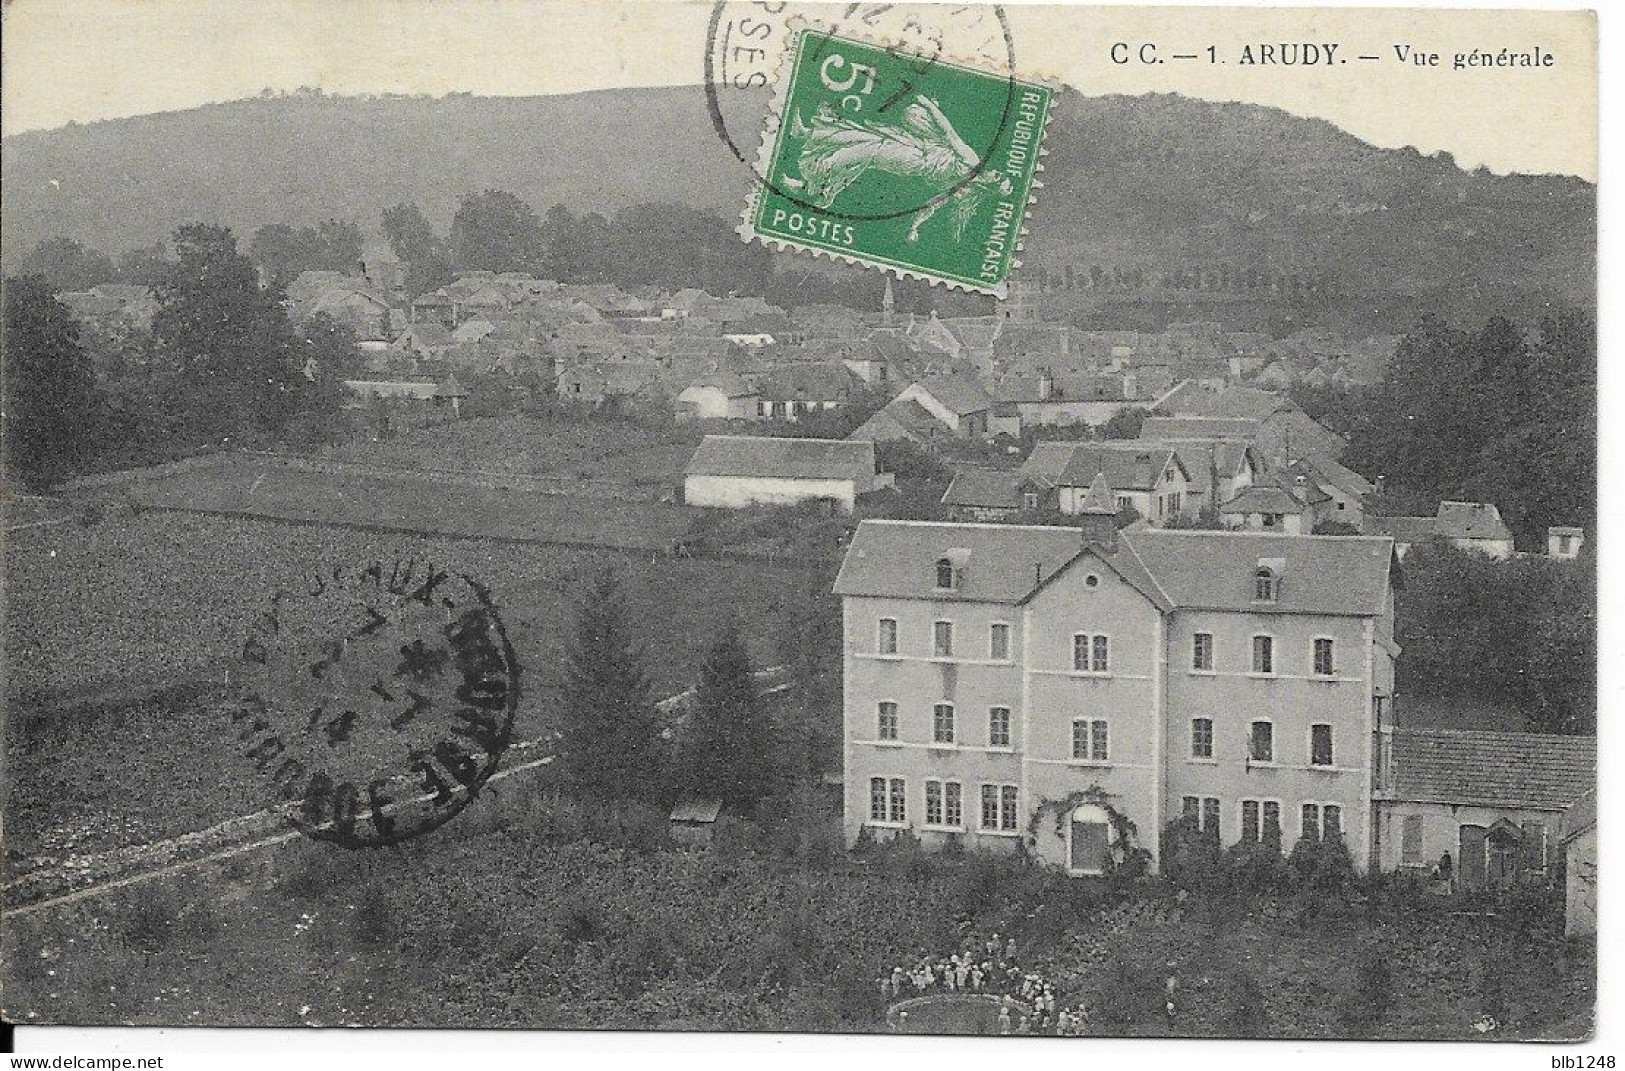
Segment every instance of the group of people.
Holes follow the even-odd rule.
[[[1005,940],[996,932],[984,940],[973,937],[958,951],[946,957],[923,956],[910,967],[898,966],[878,981],[882,996],[888,1001],[941,993],[983,994],[1001,997],[998,1019],[1000,1034],[1056,1033],[1070,1036],[1087,1033],[1088,1013],[1083,1001],[1073,1008],[1060,1008],[1053,985],[1038,974],[1023,969],[1017,961],[1017,941],[1012,937]]]

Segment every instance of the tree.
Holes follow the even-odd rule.
[[[393,254],[406,268],[406,285],[408,296],[415,297],[440,287],[453,278],[445,248],[445,243],[435,232],[416,204],[403,203],[384,210],[381,216],[381,226]]]
[[[42,277],[53,292],[82,291],[98,284],[114,281],[116,271],[110,257],[98,250],[90,250],[75,240],[58,237],[40,242],[21,259],[19,275],[32,275]]]
[[[618,577],[611,569],[600,571],[578,606],[567,652],[560,712],[560,743],[565,775],[572,789],[581,796],[603,800],[658,799],[663,793],[664,751],[649,686],[641,667],[641,658],[630,633],[629,618]]]
[[[534,209],[514,194],[498,190],[488,190],[482,193],[463,196],[452,222],[448,243],[451,263],[458,270],[487,270],[497,272],[529,272],[540,270],[544,261],[543,244],[540,221]]]
[[[125,283],[150,287],[156,287],[173,268],[174,262],[166,242],[161,241],[152,245],[132,248],[119,256],[116,271],[117,280]]]
[[[758,706],[751,661],[743,639],[736,626],[729,623],[717,637],[702,664],[684,750],[685,766],[683,778],[692,792],[718,798],[734,809],[749,811],[772,790],[773,768],[769,727]]]
[[[15,475],[33,490],[48,489],[86,470],[106,411],[95,385],[89,362],[79,344],[78,328],[65,307],[52,297],[52,284],[39,275],[10,278],[4,286],[4,376],[0,378],[0,410],[4,415],[4,467],[7,475]]]
[[[159,306],[153,325],[154,339],[173,379],[170,404],[181,412],[183,433],[196,442],[216,442],[276,434],[298,408],[308,382],[303,376],[298,344],[277,290],[261,290],[253,263],[237,251],[235,238],[227,228],[193,223],[177,230],[174,241],[178,259],[157,287]]]
[[[352,222],[328,219],[313,227],[294,228],[284,224],[270,224],[257,229],[250,242],[248,255],[274,285],[284,286],[304,271],[332,271],[348,273],[355,271],[361,258],[363,239],[359,228]]]
[[[1100,428],[1101,437],[1105,439],[1138,439],[1144,422],[1148,415],[1147,411],[1137,406],[1122,406]]]

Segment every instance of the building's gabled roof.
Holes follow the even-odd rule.
[[[1560,824],[1559,835],[1560,839],[1565,842],[1588,830],[1596,828],[1597,822],[1597,790],[1593,786],[1572,803],[1563,814]]]
[[[1388,598],[1393,542],[1385,537],[1317,536],[1145,528],[1125,529],[1120,539],[1129,542],[1172,602],[1181,608],[1227,610],[1255,613],[1306,613],[1352,616],[1381,616]],[[1275,560],[1277,598],[1268,604],[1255,601],[1257,572],[1261,558]]]
[[[899,397],[888,403],[850,434],[847,438],[854,441],[886,441],[902,437],[914,439],[923,442],[948,433],[949,429],[921,405],[913,400]]]
[[[1101,473],[1113,491],[1149,491],[1155,487],[1165,469],[1171,465],[1190,478],[1188,473],[1173,450],[1166,446],[1147,448],[1139,444],[1128,446],[1111,441],[1096,443],[1066,443],[1066,464],[1056,476],[1050,476],[1055,452],[1046,451],[1036,464],[1032,455],[1028,459],[1032,473],[1059,486],[1088,488]],[[1033,455],[1040,454],[1036,447]]]
[[[1230,500],[1220,505],[1219,510],[1221,514],[1302,514],[1307,508],[1306,504],[1283,488],[1266,484],[1247,486]]]
[[[956,471],[942,499],[946,506],[1017,509],[1021,505],[1019,478],[1016,472],[963,467]]]
[[[1389,536],[1398,544],[1408,545],[1427,541],[1434,536],[1435,516],[1401,516],[1385,517],[1367,513],[1364,518],[1364,528],[1367,534]]]
[[[1261,431],[1260,421],[1243,418],[1164,417],[1151,416],[1143,422],[1140,435],[1146,439],[1175,441],[1182,440],[1255,440]]]
[[[1439,506],[1435,521],[1434,533],[1446,539],[1511,540],[1513,535],[1503,521],[1497,507],[1493,504],[1472,502],[1444,501]]]
[[[916,385],[950,411],[960,416],[986,411],[992,406],[993,400],[974,379],[963,375],[947,374],[927,377]]]
[[[837,402],[845,399],[853,388],[853,375],[842,365],[805,364],[777,368],[759,378],[757,382],[758,393],[764,400],[783,401]]]
[[[1393,766],[1395,778],[1391,798],[1409,801],[1560,810],[1575,802],[1597,780],[1597,743],[1595,737],[1471,730],[1398,728],[1393,733]]]
[[[686,389],[711,389],[719,391],[724,397],[732,399],[756,396],[756,391],[744,377],[729,372],[718,372],[703,376],[690,383]]]
[[[1083,532],[1075,527],[990,524],[944,524],[931,522],[867,520],[860,523],[845,556],[834,586],[836,594],[1016,604],[1036,588],[1042,579],[1059,570],[1084,547]],[[958,588],[949,592],[936,589],[936,563],[947,557],[960,572]]]
[[[686,469],[687,475],[699,475],[790,479],[853,480],[859,491],[866,491],[873,482],[875,467],[874,444],[863,441],[768,437],[707,435],[695,451]]]
[[[1329,484],[1357,500],[1373,492],[1374,486],[1362,476],[1336,461],[1323,455],[1315,455],[1293,461],[1287,471],[1310,476],[1322,484]]]

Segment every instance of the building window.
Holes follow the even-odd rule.
[[[885,701],[879,703],[877,718],[877,738],[884,741],[894,741],[898,739],[898,706],[896,702]]]
[[[870,778],[870,820],[875,821],[887,821],[887,783],[885,778],[881,777]]]
[[[1191,758],[1208,759],[1213,758],[1213,721],[1209,718],[1194,718],[1191,722]]]
[[[1406,866],[1424,866],[1424,815],[1405,815],[1402,820],[1401,839],[1401,863]]]
[[[952,704],[942,703],[935,705],[933,720],[933,739],[936,744],[952,744],[955,738],[954,729],[954,708]]]
[[[1341,838],[1341,807],[1333,804],[1326,804],[1322,809],[1322,836],[1328,839]]]
[[[1301,816],[1300,837],[1307,840],[1318,840],[1320,836],[1320,806],[1312,803],[1304,803],[1301,809]]]
[[[898,651],[898,627],[896,619],[886,618],[879,619],[877,646],[878,653],[882,655],[895,655]]]
[[[870,816],[872,821],[885,821],[900,824],[906,822],[906,785],[903,778],[893,778],[875,777],[870,779]]]
[[[1025,491],[1023,495],[1024,508],[1029,511],[1036,511],[1039,506],[1039,493],[1032,491]]]
[[[982,784],[981,788],[980,827],[985,830],[1015,831],[1017,822],[1017,785]]]
[[[1318,638],[1313,641],[1313,670],[1316,675],[1325,676],[1331,676],[1335,674],[1334,653],[1334,641],[1329,638]]]
[[[1010,657],[1010,625],[1002,623],[995,623],[990,626],[989,643],[989,658],[994,661],[1007,661]]]
[[[1073,667],[1076,672],[1106,673],[1109,669],[1109,637],[1101,635],[1092,636],[1080,633],[1073,636]]]
[[[1181,512],[1182,506],[1182,493],[1178,492],[1174,492],[1167,495],[1167,511],[1171,514],[1177,514]]]
[[[1213,637],[1211,633],[1194,633],[1192,648],[1192,669],[1199,671],[1213,671]]]
[[[1189,821],[1190,826],[1199,832],[1216,833],[1218,829],[1219,809],[1219,800],[1215,797],[1202,798],[1195,796],[1185,796],[1182,800],[1182,816]]]
[[[956,587],[955,580],[955,572],[952,561],[948,558],[939,558],[935,564],[936,580],[936,588],[940,590],[952,590]]]
[[[1241,840],[1245,843],[1264,843],[1279,844],[1281,831],[1280,824],[1280,804],[1276,801],[1242,800],[1242,819]]]
[[[1255,593],[1254,597],[1256,601],[1271,602],[1276,601],[1278,593],[1278,582],[1273,570],[1267,567],[1259,567],[1255,574]],[[1276,515],[1266,514],[1264,518],[1264,526],[1273,528]]]
[[[1268,763],[1273,762],[1273,723],[1263,720],[1258,720],[1251,723],[1249,743],[1249,757],[1253,762]]]
[[[999,786],[985,783],[981,785],[980,794],[981,801],[980,810],[980,825],[983,830],[990,830],[997,829],[999,822]]]
[[[1123,512],[1133,508],[1133,504],[1131,496],[1123,495],[1116,495],[1116,505],[1119,512]]]
[[[933,625],[933,652],[935,657],[944,658],[951,657],[953,653],[953,623],[949,621],[936,621]]]
[[[937,780],[926,780],[925,785],[925,809],[924,824],[928,827],[939,827],[950,824],[945,819],[945,783]]]
[[[1266,635],[1255,635],[1252,639],[1252,672],[1256,674],[1273,674],[1273,638]]]
[[[1009,708],[1003,707],[992,707],[989,712],[988,743],[990,747],[1009,747],[1011,740],[1010,732],[1011,726],[1011,713]]]
[[[1333,743],[1332,726],[1328,724],[1315,724],[1310,726],[1310,765],[1329,767],[1333,765]]]
[[[1074,719],[1072,729],[1072,759],[1099,762],[1104,762],[1109,760],[1109,725],[1105,719]]]
[[[955,829],[962,828],[963,824],[962,789],[961,783],[954,781],[944,782],[944,824]]]

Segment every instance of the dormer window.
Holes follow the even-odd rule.
[[[936,565],[936,588],[940,590],[953,590],[956,586],[955,570],[952,561],[945,557],[937,560]]]
[[[1255,576],[1255,601],[1268,602],[1273,602],[1277,600],[1279,579],[1273,569],[1266,566],[1260,566],[1257,570]]]

